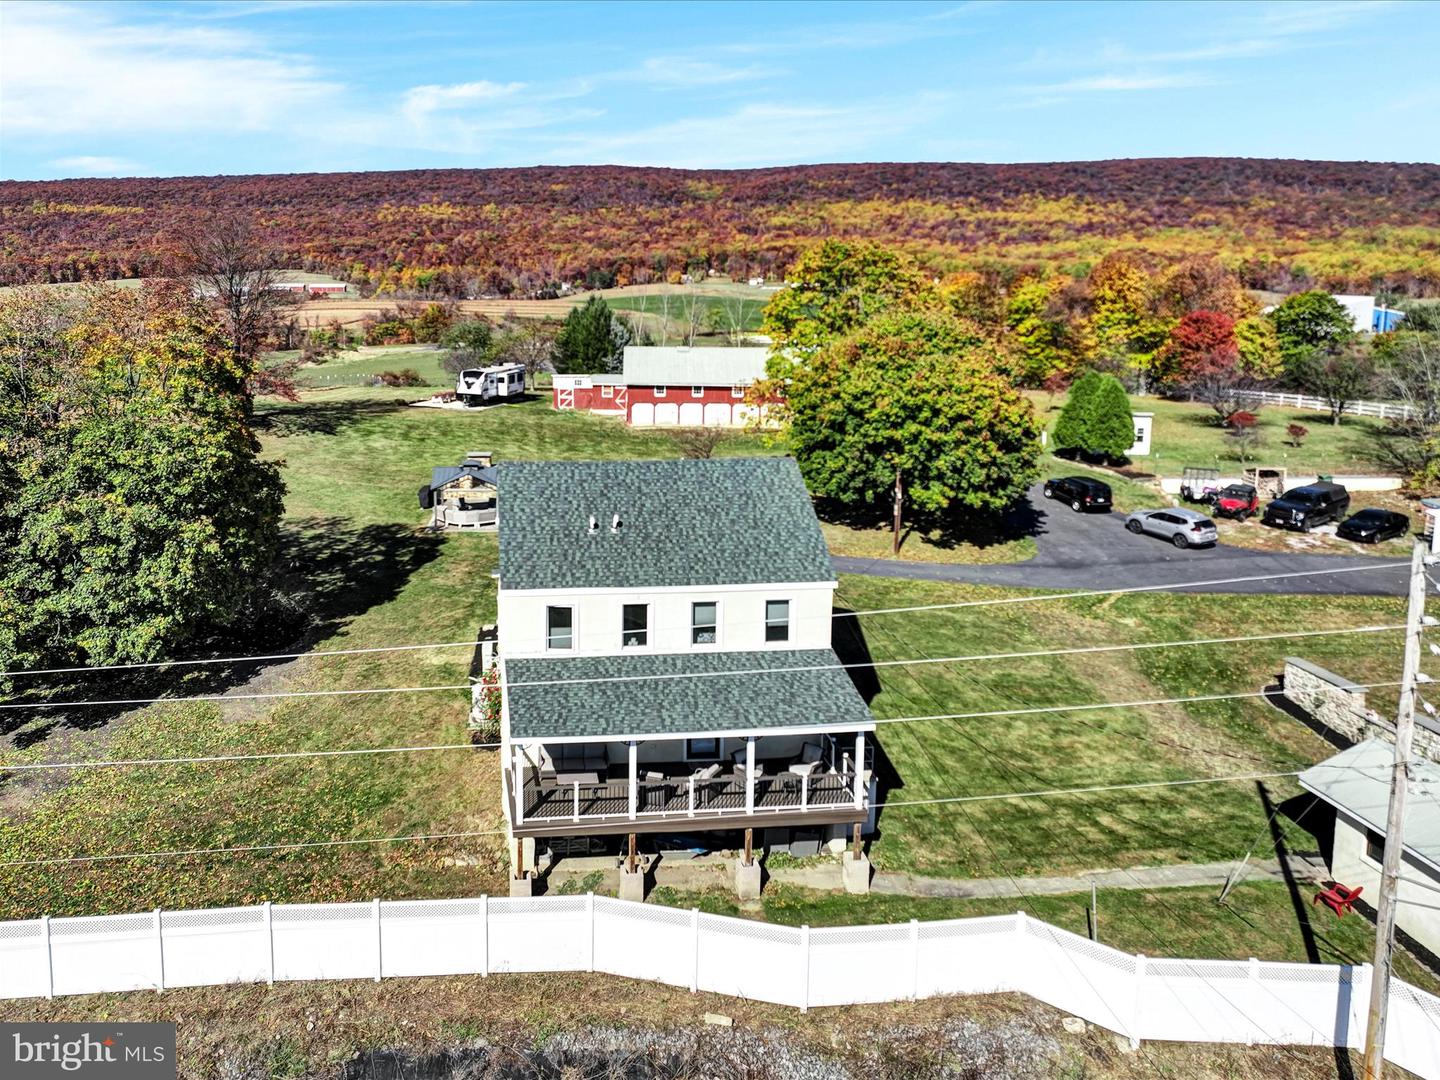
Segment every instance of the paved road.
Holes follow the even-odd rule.
[[[1403,595],[1408,574],[1400,560],[1362,556],[1315,555],[1262,552],[1221,544],[1209,549],[1179,550],[1154,537],[1133,535],[1124,528],[1124,514],[1077,514],[1062,504],[1043,499],[1038,486],[1030,492],[1030,506],[1036,520],[1037,557],[1023,563],[988,565],[924,563],[839,556],[832,557],[838,572],[870,575],[1042,589],[1108,589],[1128,587],[1153,587],[1170,591],[1219,592],[1254,594],[1312,594]],[[1182,587],[1182,583],[1245,577],[1256,579],[1229,584]],[[1284,577],[1352,567],[1369,568],[1361,572]]]

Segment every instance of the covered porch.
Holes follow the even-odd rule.
[[[799,735],[750,735],[683,739],[630,739],[572,743],[512,744],[506,772],[506,796],[516,834],[571,832],[577,824],[589,832],[645,832],[694,827],[727,828],[806,823],[833,824],[862,820],[869,812],[866,732],[816,732]]]

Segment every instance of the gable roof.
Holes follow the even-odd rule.
[[[624,383],[631,386],[654,385],[722,386],[746,385],[765,376],[768,349],[761,347],[741,347],[627,346],[624,351],[623,366]]]
[[[850,731],[874,729],[874,718],[832,649],[583,656],[566,658],[505,658],[504,664],[511,739],[589,739],[695,734],[729,734],[802,727],[838,727]]]
[[[1384,836],[1387,823],[1391,773],[1394,757],[1394,745],[1378,739],[1368,739],[1299,774],[1298,780],[1302,787]],[[1440,791],[1440,766],[1418,757],[1411,765],[1412,787],[1406,800],[1403,824],[1404,850],[1435,869],[1440,870],[1440,802],[1431,795]]]
[[[500,587],[504,589],[630,588],[834,581],[834,569],[808,493],[793,459],[776,457],[693,460],[584,462],[507,462],[500,464]],[[592,514],[599,526],[592,535],[587,530]],[[621,528],[612,532],[612,520],[618,513]]]
[[[432,468],[431,491],[436,490],[464,475],[470,475],[484,483],[494,487],[498,484],[498,474],[496,466],[483,466],[472,464],[466,464],[458,466],[441,466]]]

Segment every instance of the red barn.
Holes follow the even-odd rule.
[[[622,375],[555,375],[554,380],[554,408],[575,409],[620,416],[633,426],[743,426],[755,412],[744,400],[749,386],[764,376],[768,350],[763,347],[630,347],[625,348]]]

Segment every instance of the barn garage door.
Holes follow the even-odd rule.
[[[655,405],[654,416],[654,425],[664,425],[673,426],[679,423],[679,410],[677,405],[672,403],[663,403]]]
[[[732,421],[735,426],[744,426],[749,423],[754,415],[755,411],[754,407],[746,404],[735,404],[732,408]]]
[[[703,406],[700,402],[688,402],[679,406],[679,423],[683,426],[697,427],[702,425],[704,421]]]
[[[731,407],[723,403],[709,403],[704,406],[704,426],[728,426],[731,418]]]
[[[630,423],[635,426],[652,426],[655,422],[655,409],[652,403],[637,403],[632,408],[630,414]]]

